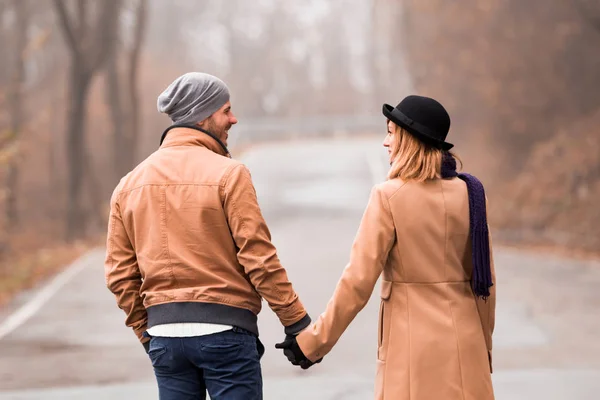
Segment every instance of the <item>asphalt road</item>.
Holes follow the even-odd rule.
[[[98,249],[81,258],[53,281],[23,295],[0,313],[0,400],[75,399],[157,399],[150,362],[132,332],[124,326],[124,315],[104,285],[103,270],[104,249]],[[600,262],[569,260],[546,254],[496,247],[495,254],[498,279],[498,307],[494,357],[495,369],[493,376],[497,400],[539,399],[550,400],[598,399],[600,391],[600,320],[597,310],[600,306]],[[282,260],[297,291],[314,318],[323,310],[348,259],[349,250],[372,185],[384,179],[386,169],[381,139],[300,142],[265,145],[247,151],[242,158],[251,170],[261,206]],[[369,303],[325,360],[307,371],[296,369],[272,346],[283,337],[283,330],[272,312],[266,307],[259,317],[261,339],[268,348],[262,362],[266,399],[372,399],[375,368],[378,297],[377,288]]]

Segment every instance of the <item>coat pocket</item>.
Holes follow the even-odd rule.
[[[382,280],[381,287],[381,299],[384,300],[388,300],[391,294],[392,286],[392,282],[390,281]]]
[[[378,334],[378,352],[377,356],[378,360],[384,361],[387,349],[390,325],[391,307],[391,303],[389,300],[392,288],[392,282],[388,281],[382,281],[381,288],[381,300],[379,313]]]
[[[379,349],[382,345],[383,339],[383,320],[384,306],[384,302],[382,299],[380,302],[379,316],[378,331],[378,347]]]

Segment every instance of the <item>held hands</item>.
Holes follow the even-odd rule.
[[[283,353],[292,364],[296,366],[299,366],[303,369],[307,369],[316,363],[320,363],[322,360],[322,358],[318,360],[314,363],[307,358],[302,351],[299,346],[296,339],[296,335],[287,335],[284,341],[275,345],[276,349],[283,349]]]

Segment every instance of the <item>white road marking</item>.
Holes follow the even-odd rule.
[[[44,304],[66,284],[85,268],[89,265],[89,261],[95,253],[93,251],[85,254],[72,263],[72,265],[57,275],[42,289],[38,292],[29,300],[0,323],[0,340],[2,339],[26,322],[40,310]]]

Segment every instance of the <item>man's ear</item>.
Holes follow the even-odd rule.
[[[197,123],[196,126],[200,127],[201,128],[206,128],[207,124],[208,124],[211,117],[212,117],[212,113],[211,115],[207,117],[203,120]]]

